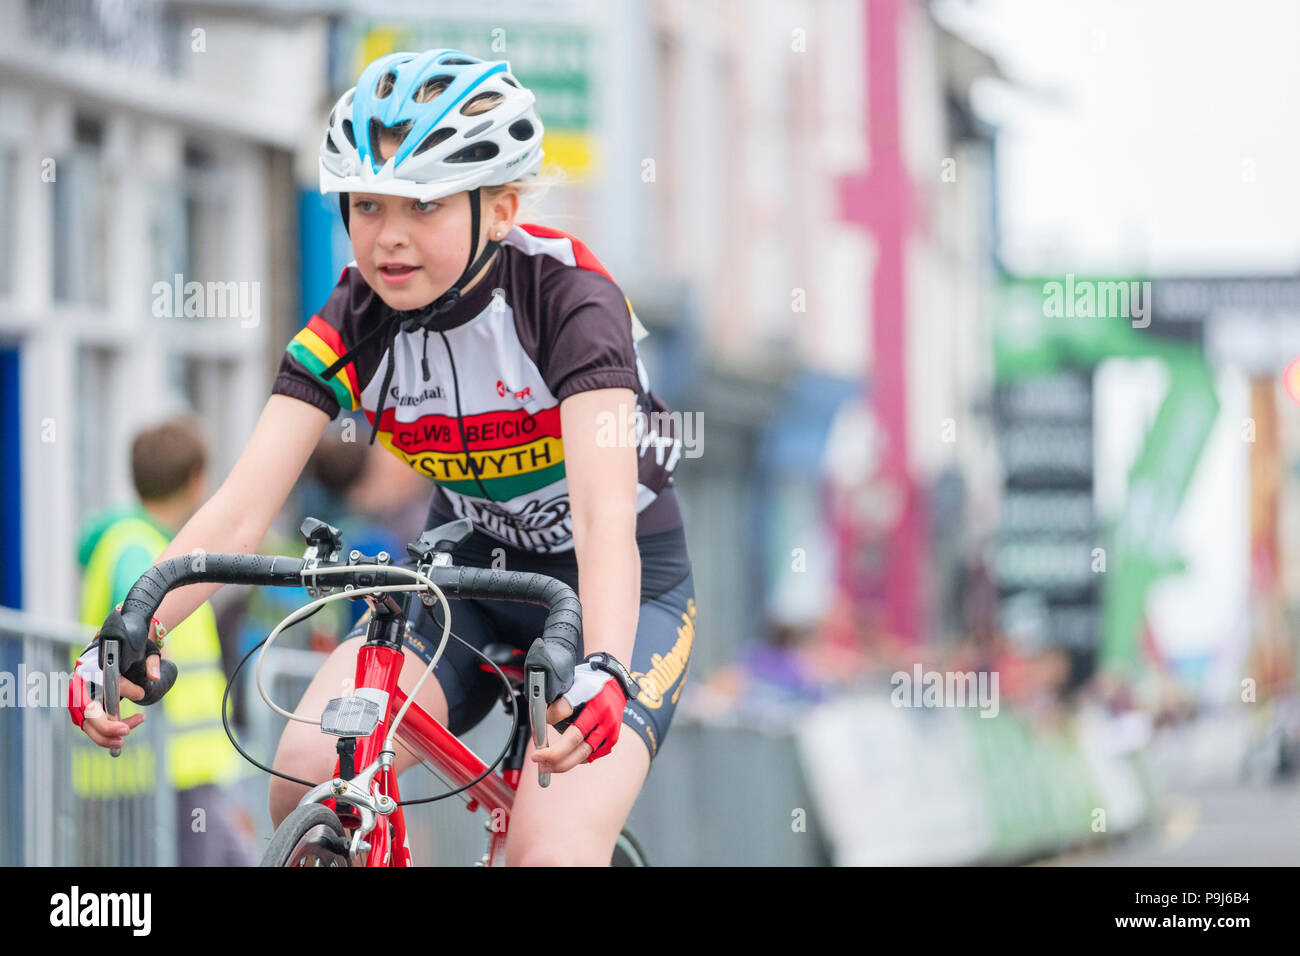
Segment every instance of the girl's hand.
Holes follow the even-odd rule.
[[[68,707],[73,723],[81,728],[94,743],[107,749],[121,749],[126,736],[146,719],[144,714],[136,714],[124,719],[114,719],[107,714],[101,701],[90,697],[88,682],[83,675],[83,665],[93,664],[88,675],[93,680],[95,676],[103,677],[98,668],[98,631],[95,641],[80,659],[69,688]],[[119,679],[120,697],[137,702],[145,697],[145,689],[120,674]],[[156,652],[146,657],[146,672],[150,680],[159,680],[161,672],[160,656]]]
[[[585,663],[576,667],[573,687],[547,708],[546,720],[560,735],[560,740],[535,751],[531,758],[544,772],[563,773],[580,764],[594,761],[608,754],[618,739],[627,698],[618,680],[608,672]],[[575,718],[565,729],[557,726],[571,718]]]
[[[95,744],[106,749],[121,749],[126,736],[136,727],[145,720],[145,714],[136,714],[123,720],[116,720],[107,716],[102,705],[97,701],[91,701],[86,707],[82,729]],[[138,692],[143,697],[143,691]]]

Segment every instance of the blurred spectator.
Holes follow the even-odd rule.
[[[221,643],[213,609],[207,602],[166,635],[163,654],[180,668],[177,682],[161,703],[167,726],[166,764],[176,795],[178,861],[181,866],[247,866],[253,863],[234,826],[234,813],[223,789],[238,776],[240,758],[228,742],[220,718],[225,683]],[[133,507],[95,516],[85,524],[79,540],[79,559],[84,568],[81,620],[92,627],[100,626],[114,606],[122,603],[131,587],[153,564],[205,499],[207,448],[198,424],[180,418],[138,433],[131,448],[132,479],[140,502]],[[117,799],[151,792],[155,786],[155,756],[141,737],[132,737],[117,759],[79,734],[73,756],[73,787],[78,796],[92,800]],[[138,711],[128,701],[122,700],[122,717]]]

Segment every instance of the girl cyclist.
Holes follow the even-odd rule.
[[[542,752],[529,743],[528,764],[554,773],[548,789],[539,788],[535,772],[522,775],[508,830],[507,863],[606,865],[671,719],[687,671],[695,627],[693,580],[671,476],[681,450],[672,428],[654,431],[666,410],[652,393],[634,341],[644,332],[619,288],[580,240],[557,230],[516,222],[520,199],[542,163],[542,129],[531,94],[511,75],[508,63],[482,61],[455,50],[389,54],[371,63],[333,109],[320,154],[321,191],[337,192],[355,256],[322,309],[289,344],[260,420],[228,479],[174,539],[161,560],[191,552],[255,552],[331,418],[360,407],[380,444],[435,483],[427,526],[468,516],[476,532],[453,556],[457,564],[541,572],[568,582],[582,598],[585,653],[604,652],[628,668],[641,690],[631,701],[608,671],[581,663],[572,688],[548,708],[548,724],[575,718],[562,733],[553,726]],[[417,701],[457,735],[474,726],[495,705],[500,685],[471,652],[452,639]],[[541,632],[545,611],[530,606],[462,601],[452,603],[452,631],[478,648],[501,641],[525,649]],[[312,725],[293,721],[281,737],[274,769],[303,779],[328,780],[336,758],[332,741]],[[296,710],[316,715],[351,682],[366,618],[326,660]],[[408,692],[433,655],[442,628],[441,612],[412,599],[401,684]],[[193,585],[168,594],[157,615],[165,627],[181,622],[220,585]],[[100,746],[117,746],[143,716],[112,722],[91,706],[81,726]],[[305,788],[274,777],[269,806],[276,826],[295,807]],[[123,696],[138,700],[143,690],[123,678]],[[398,773],[416,761],[399,749]]]

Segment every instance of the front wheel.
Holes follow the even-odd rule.
[[[610,865],[616,867],[646,867],[650,866],[642,848],[629,831],[625,829],[618,835]]]
[[[260,866],[265,867],[347,867],[351,865],[348,852],[349,842],[335,812],[320,804],[309,804],[298,807],[285,818],[274,832]]]

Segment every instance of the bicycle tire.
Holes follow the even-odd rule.
[[[634,866],[647,867],[651,866],[642,847],[629,830],[623,829],[617,839],[610,865],[614,867],[630,867]]]
[[[260,864],[261,867],[327,866],[344,867],[352,865],[347,850],[348,842],[342,825],[335,812],[320,804],[309,804],[297,808],[288,815],[276,829]]]

